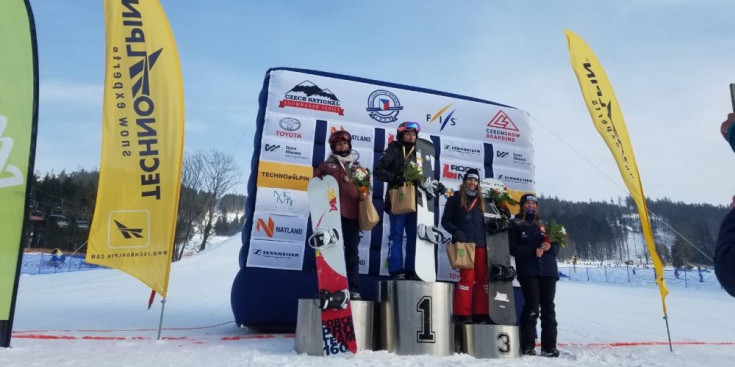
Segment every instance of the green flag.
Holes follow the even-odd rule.
[[[0,346],[8,347],[9,343],[18,281],[21,249],[29,176],[32,172],[37,114],[37,65],[35,31],[31,8],[27,0],[1,0],[0,6],[0,235]]]

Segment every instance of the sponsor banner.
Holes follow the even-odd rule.
[[[532,147],[532,131],[530,127],[530,118],[526,112],[515,108],[467,99],[456,98],[397,87],[391,87],[288,70],[272,70],[270,76],[269,95],[267,109],[272,112],[295,116],[306,116],[327,121],[345,121],[352,125],[361,125],[382,128],[393,135],[397,126],[404,121],[417,121],[423,126],[420,133],[495,143],[506,142],[526,147]]]
[[[459,187],[464,177],[465,172],[472,168],[478,169],[480,177],[484,177],[484,169],[482,161],[469,161],[451,160],[442,158],[440,161],[440,179],[443,183],[446,180],[454,180],[460,182],[455,186],[448,186],[460,188]]]
[[[86,262],[119,269],[137,278],[165,298],[167,294],[179,196],[184,132],[184,106],[183,85],[179,60],[174,38],[165,14],[159,1],[105,1],[106,41],[106,57],[103,109],[103,131],[98,193],[86,255]]]
[[[313,176],[313,169],[310,165],[308,166],[295,165],[271,162],[263,161],[259,161],[258,170],[257,186],[262,187],[281,188],[306,191],[309,181]]]
[[[14,308],[17,291],[19,257],[21,251],[27,195],[28,177],[32,172],[36,136],[38,88],[37,61],[34,27],[30,4],[21,0],[0,0],[0,71],[0,243],[0,321],[11,320],[0,324],[0,347],[8,347],[11,339],[13,316],[11,312]]]
[[[527,149],[519,149],[511,145],[503,144],[493,144],[494,151],[493,154],[493,167],[499,167],[499,166],[508,168],[532,171],[534,170],[533,157],[533,150]]]
[[[373,170],[374,158],[374,152],[371,146],[369,149],[368,147],[353,147],[352,153],[354,160],[358,162],[363,167],[370,169],[371,174]],[[325,152],[324,161],[332,154],[328,146]]]
[[[441,148],[440,155],[444,158],[467,160],[474,162],[482,162],[484,156],[483,151],[484,147],[482,141],[475,141],[446,137],[442,137],[440,146]]]
[[[524,171],[518,171],[503,169],[502,167],[498,167],[495,171],[495,177],[503,182],[508,188],[510,190],[525,192],[534,192],[535,181],[531,173]]]
[[[280,162],[285,163],[294,164],[311,165],[312,162],[313,142],[303,142],[281,139],[277,139],[270,136],[263,136],[261,147],[260,159],[266,161]]]
[[[275,214],[289,216],[295,216],[308,217],[310,211],[309,207],[308,194],[304,191],[263,187],[257,188],[257,199],[255,205],[255,211],[260,213]]]
[[[304,243],[296,243],[251,239],[246,265],[248,267],[255,267],[277,269],[295,270],[299,271],[303,268]]]
[[[306,239],[306,231],[308,217],[301,217],[285,216],[256,212],[253,214],[252,235],[252,239],[261,239],[282,242],[297,242],[303,244]]]
[[[375,128],[368,126],[356,124],[345,124],[333,121],[328,122],[328,135],[330,135],[336,131],[341,130],[346,130],[352,137],[352,143],[353,149],[356,147],[367,147],[372,149],[374,145],[373,143],[375,132]]]
[[[312,118],[308,118],[272,113],[268,113],[265,117],[265,122],[263,128],[263,135],[284,139],[299,141],[313,142],[315,137],[315,132],[316,120]]]

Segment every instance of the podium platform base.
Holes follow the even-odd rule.
[[[511,359],[519,357],[519,331],[517,326],[499,325],[471,324],[461,325],[462,331],[462,351],[477,358],[500,359]]]
[[[317,305],[317,301],[313,299],[299,299],[297,321],[294,344],[294,348],[297,353],[305,353],[309,355],[318,356],[324,355],[323,346],[321,318],[321,312]],[[359,301],[355,300],[350,302],[358,352],[364,350],[373,350],[374,342],[373,330],[374,308],[374,303],[369,301]]]

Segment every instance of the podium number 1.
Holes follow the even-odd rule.
[[[423,296],[417,305],[417,312],[421,312],[421,329],[417,333],[417,342],[422,343],[435,343],[435,333],[432,329],[432,298],[428,296]]]

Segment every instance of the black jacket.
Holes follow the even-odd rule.
[[[452,235],[452,242],[468,242],[475,243],[476,247],[486,247],[486,233],[484,223],[484,216],[479,201],[469,212],[460,205],[460,194],[455,194],[447,200],[441,221],[442,227]],[[468,196],[469,205],[473,198]]]
[[[531,222],[523,221],[519,216],[515,216],[511,221],[511,225],[509,231],[509,242],[511,255],[515,257],[518,276],[534,276],[559,278],[556,257],[559,250],[559,245],[555,243],[551,243],[551,248],[543,254],[540,258],[536,257],[536,250],[544,241],[544,236],[540,230],[538,222]],[[540,222],[547,228],[547,224]]]
[[[721,285],[731,296],[735,297],[735,209],[730,211],[721,224],[716,246],[714,260],[715,273]]]
[[[373,173],[374,177],[386,183],[386,189],[384,209],[390,213],[390,202],[388,194],[388,188],[392,186],[399,186],[403,184],[403,170],[406,163],[406,159],[404,159],[402,145],[400,141],[392,141],[383,153],[380,158],[374,166]],[[416,162],[415,148],[407,158],[409,161]],[[408,154],[409,148],[405,150]]]

